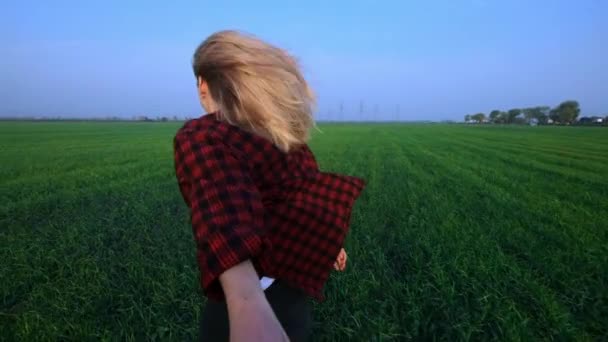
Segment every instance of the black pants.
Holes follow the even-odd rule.
[[[311,302],[303,292],[298,289],[293,288],[283,283],[277,279],[264,292],[269,303],[291,342],[308,341],[312,326]],[[199,330],[199,341],[212,342],[220,342],[229,341],[229,322],[226,301],[220,301],[208,300],[201,314]]]

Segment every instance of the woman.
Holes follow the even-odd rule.
[[[195,51],[193,65],[201,105],[208,114],[188,122],[175,134],[174,145],[176,174],[182,195],[190,210],[203,292],[208,299],[201,315],[199,339],[209,341],[264,341],[307,341],[312,326],[310,297],[323,302],[322,289],[332,269],[344,270],[347,255],[342,248],[349,224],[352,207],[364,186],[363,180],[353,177],[321,172],[307,144],[310,131],[314,124],[312,113],[314,98],[294,59],[282,50],[253,37],[231,31],[222,31],[209,36]]]

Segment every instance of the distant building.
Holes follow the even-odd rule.
[[[593,120],[589,117],[581,117],[578,121],[578,122],[583,124],[587,123],[591,123],[592,121]]]
[[[581,124],[601,124],[604,122],[604,118],[596,116],[592,116],[594,117],[582,117],[577,121]]]

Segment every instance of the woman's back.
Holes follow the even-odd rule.
[[[220,120],[216,114],[209,114],[186,123],[177,133],[175,140],[176,154],[176,168],[179,179],[188,179],[190,174],[199,172],[202,179],[207,173],[216,184],[206,184],[207,194],[199,194],[198,199],[206,199],[203,208],[207,217],[206,223],[214,217],[225,217],[229,211],[232,224],[248,224],[251,228],[241,230],[243,240],[254,234],[260,240],[254,248],[260,254],[252,260],[259,274],[275,278],[280,278],[319,300],[323,299],[322,289],[347,233],[351,209],[364,185],[362,179],[320,171],[313,154],[307,145],[302,145],[285,154],[266,139]],[[220,286],[215,280],[216,274],[207,270],[203,274],[203,286],[208,296],[221,299],[223,295]],[[192,207],[191,198],[192,191],[186,181],[180,181],[180,188],[185,201]],[[232,206],[227,210],[226,199],[218,211],[213,208],[214,196],[232,200]],[[232,249],[247,249],[246,243]],[[209,255],[198,255],[206,260],[215,256]],[[211,234],[208,229],[194,234]],[[256,217],[264,220],[252,225]],[[232,251],[237,255],[247,251]]]

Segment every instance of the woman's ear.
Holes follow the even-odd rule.
[[[216,106],[210,94],[208,84],[200,75],[197,79],[198,81],[198,94],[200,102],[205,111],[209,113],[216,111]]]
[[[200,99],[205,99],[208,95],[209,91],[207,83],[203,78],[199,76],[197,79],[199,96],[202,98]]]

